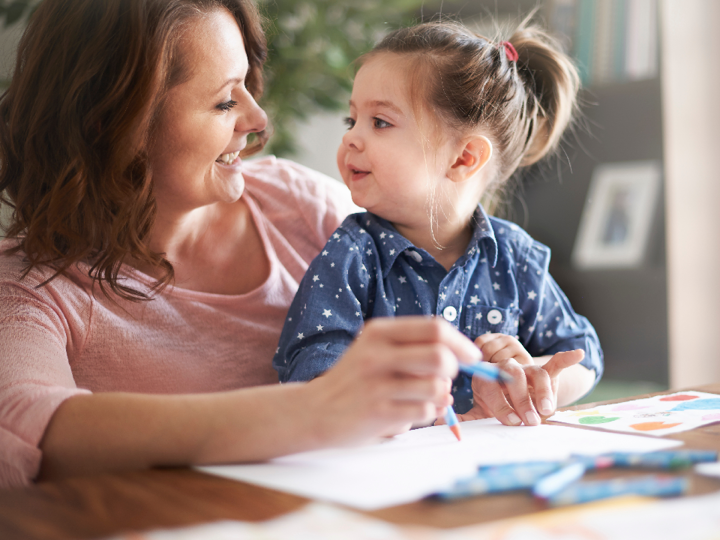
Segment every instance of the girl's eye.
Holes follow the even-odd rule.
[[[373,119],[373,123],[374,127],[378,129],[382,129],[390,127],[393,125],[379,118],[375,117]]]
[[[343,121],[343,122],[347,127],[348,130],[352,129],[355,126],[356,122],[353,118],[349,117],[346,117]]]
[[[220,111],[226,112],[233,108],[233,107],[237,105],[237,102],[233,100],[229,100],[229,101],[222,103],[220,103],[217,107]]]

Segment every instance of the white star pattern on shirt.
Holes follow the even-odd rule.
[[[298,340],[304,339],[304,334],[302,333],[298,333],[297,338],[298,339],[300,339]]]
[[[328,318],[332,315],[331,310],[328,309],[324,309],[323,312],[323,317],[324,315],[327,319]]]
[[[481,320],[482,319],[482,315],[481,313],[477,313],[475,318],[478,320]]]
[[[316,327],[318,331],[322,331],[324,327],[321,325],[319,325]]]
[[[314,283],[315,282],[319,280],[319,276],[318,275],[314,275],[312,279]]]
[[[476,305],[479,301],[479,300],[478,296],[474,295],[470,298],[470,302],[474,305]]]
[[[395,249],[391,249],[389,252],[389,256],[390,254],[391,256],[395,254]]]
[[[384,239],[386,237],[386,233],[384,232],[383,232],[378,236],[382,239]]]
[[[401,276],[398,278],[400,283],[402,284],[406,283],[407,280],[406,279],[404,276]]]
[[[340,238],[340,235],[338,233],[334,233],[333,236],[333,238],[338,239]]]
[[[366,252],[367,255],[372,255],[372,250],[370,249],[369,248]]]
[[[494,282],[493,285],[493,289],[496,290],[500,290],[500,285],[496,282]]]
[[[537,293],[534,291],[530,291],[528,294],[528,298],[531,300],[535,300],[536,296],[537,298]]]
[[[440,293],[439,296],[443,302],[446,298],[446,294],[444,293]]]
[[[548,330],[545,334],[547,338],[552,337],[553,333],[552,331]]]
[[[321,253],[322,256],[326,256],[330,253],[329,252],[325,250]]]

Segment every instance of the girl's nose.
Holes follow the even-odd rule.
[[[357,128],[353,127],[346,132],[342,138],[342,143],[346,148],[361,151],[363,147],[362,138],[359,134]]]

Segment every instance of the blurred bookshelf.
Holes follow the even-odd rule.
[[[547,4],[549,28],[563,39],[577,62],[584,87],[657,78],[658,74],[658,43],[657,0],[552,0]]]

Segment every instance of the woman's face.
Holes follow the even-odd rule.
[[[205,14],[194,20],[182,37],[179,48],[190,75],[188,79],[170,90],[159,118],[155,141],[148,157],[153,173],[153,189],[159,206],[177,212],[184,212],[217,202],[232,203],[239,199],[244,189],[241,160],[237,155],[247,145],[247,134],[265,129],[267,121],[265,114],[245,87],[248,63],[241,33],[235,20],[229,12],[224,9]]]

